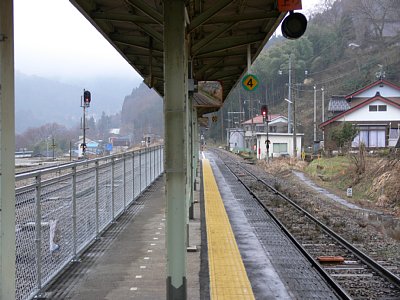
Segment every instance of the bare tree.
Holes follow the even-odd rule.
[[[382,0],[378,1],[374,0],[354,0],[346,2],[346,8],[351,11],[358,33],[359,38],[362,43],[363,41],[385,44],[385,29],[387,29],[388,25],[394,22],[397,22],[400,12],[398,1],[390,0]]]

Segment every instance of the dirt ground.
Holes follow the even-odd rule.
[[[264,160],[256,163],[266,171],[275,175],[290,178],[294,177],[291,170],[297,170],[304,173],[318,185],[325,188],[331,192],[351,202],[360,206],[372,209],[395,216],[400,217],[400,182],[399,178],[400,170],[400,163],[399,159],[372,157],[366,157],[365,170],[362,174],[358,175],[355,165],[351,163],[347,166],[341,166],[342,169],[338,170],[336,175],[331,176],[327,179],[311,173],[308,169],[310,163],[300,160],[288,159],[290,158],[275,159],[267,164]],[[346,189],[342,186],[352,186],[353,190],[357,193],[357,197],[353,198],[346,197]],[[317,164],[318,169],[318,162],[314,161],[313,164]]]

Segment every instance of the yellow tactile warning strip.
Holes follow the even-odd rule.
[[[212,300],[231,299],[255,299],[253,293],[233,232],[220,194],[208,159],[203,159],[203,177],[205,208],[205,213],[207,233],[208,250],[210,282],[210,292]]]

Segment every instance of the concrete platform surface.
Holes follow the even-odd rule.
[[[48,288],[45,294],[47,299],[98,300],[103,299],[111,300],[138,299],[166,299],[166,259],[165,236],[165,187],[163,178],[159,178],[117,221],[102,235],[101,239],[93,244],[81,257],[81,262],[75,263],[52,285]],[[200,224],[198,203],[195,207],[195,217],[190,226],[190,232],[191,242],[198,247],[197,252],[188,252],[188,299],[200,299],[199,293],[200,243]]]

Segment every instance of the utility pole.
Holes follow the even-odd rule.
[[[49,138],[51,137],[47,137],[46,142],[46,159],[48,159],[49,155]]]
[[[325,120],[324,111],[325,110],[324,97],[324,87],[321,88],[322,94],[322,124]],[[324,141],[324,131],[322,131],[322,141]]]
[[[289,68],[288,88],[288,125],[288,133],[291,133],[291,104],[292,100],[291,89],[291,76],[292,58],[290,53],[289,58]]]
[[[253,146],[254,142],[254,138],[253,136],[254,132],[252,131],[254,131],[253,124],[253,104],[252,106],[253,102],[251,97],[251,93],[249,96],[250,100],[248,101],[250,101],[249,105],[250,109],[251,127],[251,141],[250,145],[251,151],[252,154],[254,150]]]
[[[297,140],[296,131],[297,126],[296,121],[296,107],[295,103],[297,95],[296,94],[292,97],[293,107],[293,145],[293,156],[296,160],[297,158]],[[291,55],[290,57],[290,72],[291,70]],[[291,76],[289,76],[290,80],[291,83]],[[292,96],[291,93],[290,96]],[[291,88],[291,85],[290,86]]]
[[[56,147],[54,138],[53,136],[52,141],[52,159],[54,162],[55,158],[55,145]]]
[[[313,125],[314,129],[314,137],[313,142],[314,140],[313,149],[313,153],[315,153],[315,146],[317,139],[317,134],[316,117],[316,87],[314,84],[314,116],[313,116],[314,118],[313,123],[314,121]]]
[[[224,143],[224,123],[223,112],[223,108],[220,109],[221,115],[221,141],[223,145]]]
[[[295,101],[296,97],[293,97],[293,157],[296,158],[297,158],[297,145],[296,128],[296,110]]]
[[[241,92],[241,88],[239,88],[239,111],[244,113],[244,111],[242,105]],[[239,115],[239,125],[241,125],[242,121],[241,115]],[[245,114],[243,117],[243,120],[245,120]]]

